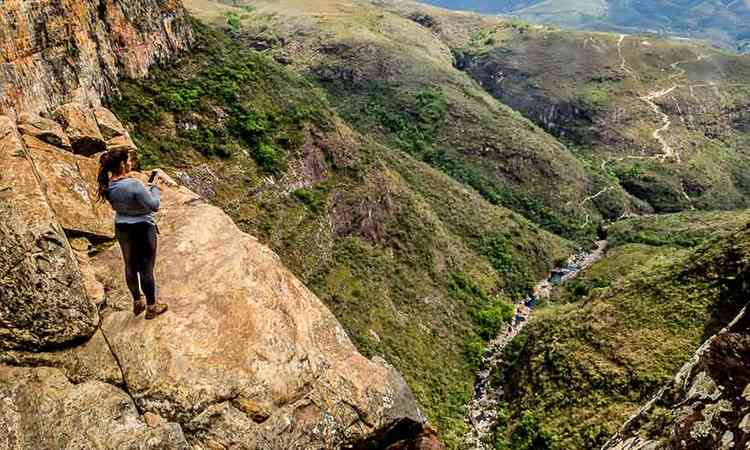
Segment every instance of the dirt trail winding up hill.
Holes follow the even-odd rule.
[[[654,156],[654,158],[663,161],[673,159],[678,163],[682,162],[679,153],[670,145],[668,140],[662,135],[669,130],[671,123],[671,117],[663,111],[656,101],[667,96],[682,85],[676,83],[668,88],[654,90],[640,96],[639,98],[647,104],[661,118],[662,126],[658,128],[652,133],[652,137],[660,143],[662,151],[661,155]],[[617,44],[617,51],[621,61],[620,70],[628,75],[632,76],[634,80],[639,81],[641,78],[638,73],[629,67],[625,55],[623,54],[622,47],[626,35],[620,34]],[[686,74],[686,70],[677,66],[688,61],[678,61],[669,66],[677,72],[667,79],[671,80],[674,78],[681,77]],[[699,56],[696,61],[700,61],[704,56]],[[603,169],[606,162],[601,165]]]
[[[663,125],[652,133],[652,137],[659,142],[662,147],[662,154],[654,157],[663,161],[669,159],[674,159],[678,164],[681,160],[679,153],[671,146],[666,138],[662,134],[668,131],[671,124],[671,119],[669,115],[663,112],[661,108],[655,101],[667,96],[680,86],[675,85],[669,88],[654,91],[640,97],[645,102],[651,107],[655,114],[661,116],[661,121]]]
[[[621,34],[619,37],[617,44],[617,51],[621,61],[620,68],[621,71],[626,73],[630,75],[637,81],[641,80],[639,76],[633,69],[631,69],[628,65],[625,57],[622,50],[622,45],[627,35]]]

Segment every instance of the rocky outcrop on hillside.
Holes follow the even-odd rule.
[[[79,384],[72,384],[60,370],[46,367],[32,368],[0,366],[0,397],[3,401],[3,410],[0,414],[0,448],[11,450],[68,448],[77,449],[105,448],[110,449],[169,449],[182,450],[190,448],[179,425],[162,421],[154,421],[151,425],[141,417],[125,392],[115,386],[97,381],[89,381]]]
[[[579,99],[571,100],[565,100],[547,97],[540,87],[534,83],[534,74],[525,71],[523,67],[516,67],[515,60],[507,57],[499,57],[494,54],[476,56],[468,52],[456,52],[456,67],[468,73],[479,85],[498,99],[515,110],[523,113],[529,119],[552,134],[559,136],[566,136],[577,131],[573,125],[580,121],[589,125],[593,125],[593,115]]]
[[[100,99],[114,91],[116,81],[122,77],[140,77],[145,75],[150,65],[173,56],[188,47],[193,36],[186,12],[179,0],[78,0],[66,2],[55,0],[30,1],[26,0],[9,0],[0,3],[0,63],[4,69],[0,73],[0,112],[14,116],[20,111],[39,113],[51,112],[58,104],[73,101],[98,104]]]
[[[92,334],[98,321],[97,310],[84,294],[83,280],[61,225],[49,201],[37,166],[23,145],[15,126],[9,118],[0,116],[0,228],[0,350],[20,348],[34,350],[61,345]]]
[[[697,450],[701,449],[744,450],[750,446],[750,317],[746,307],[729,326],[708,340],[679,372],[671,383],[625,424],[618,434],[604,446],[602,450]]]
[[[119,247],[112,241],[112,212],[93,201],[96,159],[70,153],[59,134],[20,130],[9,117],[1,117],[0,163],[15,170],[0,172],[0,325],[0,448],[23,449],[72,448],[321,449],[342,448],[442,448],[441,444],[425,427],[425,419],[402,376],[382,359],[369,360],[359,354],[342,327],[324,304],[282,265],[277,255],[253,237],[240,231],[227,215],[191,191],[169,180],[163,185],[157,275],[160,298],[170,306],[168,313],[150,322],[133,316],[123,273]],[[127,132],[110,112],[98,109],[90,133],[112,138]],[[82,105],[67,105],[66,108],[92,112]],[[107,293],[103,305],[97,297],[95,292]],[[75,141],[72,131],[64,137]]]

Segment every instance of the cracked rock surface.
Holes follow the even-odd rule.
[[[45,185],[48,201],[62,227],[67,231],[108,239],[114,238],[113,213],[109,205],[97,201],[96,186],[90,181],[96,179],[98,167],[96,160],[73,154],[28,135],[23,135],[22,139],[27,153],[33,161],[41,179]]]
[[[9,118],[0,116],[0,223],[0,350],[20,349],[37,350],[64,345],[93,335],[98,322],[97,310],[84,293],[82,277],[63,230],[49,203],[35,166],[21,142],[14,124]]]
[[[133,317],[120,266],[119,249],[116,245],[91,260],[109,295],[109,302],[122,311],[105,311],[101,327],[123,369],[126,385],[141,409],[183,424],[195,443],[217,442],[226,447],[249,445],[253,448],[265,445],[274,448],[333,448],[361,438],[404,418],[424,423],[412,394],[400,375],[383,361],[370,361],[359,354],[329,309],[280,263],[278,256],[251,236],[241,232],[227,215],[186,188],[164,188],[158,222],[161,231],[156,273],[161,300],[169,304],[169,312],[153,321]]]
[[[0,448],[11,450],[66,448],[71,450],[106,449],[138,450],[155,449],[190,449],[179,424],[162,422],[151,428],[143,421],[131,400],[124,392],[112,385],[96,381],[73,384],[59,370],[45,367],[37,368],[0,366]]]

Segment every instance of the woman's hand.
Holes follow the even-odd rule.
[[[156,174],[153,185],[155,185],[158,187],[168,186],[169,187],[178,187],[178,184],[168,175],[164,171],[160,169],[155,169],[154,171]]]

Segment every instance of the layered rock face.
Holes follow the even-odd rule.
[[[708,340],[679,372],[671,383],[659,392],[656,397],[624,425],[620,432],[605,445],[602,450],[697,450],[703,449],[744,450],[750,447],[750,313],[746,307],[729,326]]]
[[[24,146],[13,122],[7,117],[0,116],[0,212],[0,350],[22,348],[35,350],[61,345],[92,334],[99,320],[96,309],[85,295],[82,277],[63,230],[47,198],[43,181],[32,157]]]
[[[113,92],[116,80],[122,77],[139,77],[145,75],[150,65],[173,56],[188,47],[191,41],[191,27],[181,2],[177,0],[6,0],[0,4],[0,64],[4,68],[0,73],[0,112],[13,116],[20,112],[48,113],[62,103],[74,101],[85,103],[99,104],[101,98]]]
[[[71,153],[83,124],[73,121],[54,123],[27,118],[33,127],[19,126],[3,116],[0,161],[4,169],[0,175],[0,321],[0,398],[0,448],[93,448],[300,449],[363,448],[442,448],[441,444],[424,427],[425,420],[408,386],[397,371],[382,360],[369,360],[360,355],[328,308],[279,262],[279,257],[253,237],[241,232],[227,215],[192,192],[170,180],[163,182],[157,274],[160,300],[170,305],[169,312],[153,321],[133,317],[119,247],[112,239],[112,212],[94,201],[97,159]],[[73,104],[60,108],[87,123],[90,141],[106,147],[109,139],[130,137],[111,112]],[[98,308],[98,292],[106,294],[106,301]],[[89,240],[98,244],[97,252],[90,252]],[[95,120],[80,119],[90,114]]]

